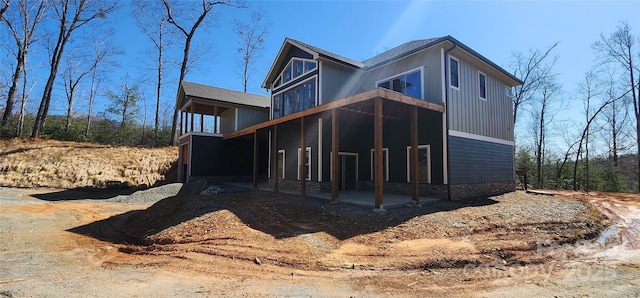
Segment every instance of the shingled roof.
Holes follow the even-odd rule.
[[[180,101],[178,106],[182,106],[182,99],[191,97],[215,101],[233,104],[237,104],[254,107],[266,108],[270,107],[270,98],[265,96],[258,95],[231,90],[186,81],[182,81],[181,86],[181,95],[179,99]]]
[[[365,67],[373,67],[384,63],[410,54],[416,51],[426,47],[431,46],[435,42],[441,39],[443,37],[439,37],[435,38],[425,39],[410,41],[386,51],[380,54],[370,58],[362,62]]]
[[[321,56],[335,60],[358,67],[363,67],[364,65],[363,63],[353,60],[337,54],[330,52],[314,46],[305,43],[294,39],[288,38],[287,39],[289,40],[300,45],[301,46],[308,48],[308,49],[317,53]]]

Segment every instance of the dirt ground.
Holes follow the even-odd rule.
[[[66,297],[169,296],[318,297],[439,296],[472,297],[554,296],[561,297],[640,297],[640,199],[639,195],[564,192],[551,196],[538,196],[520,192],[474,201],[430,203],[421,207],[399,207],[378,215],[367,208],[345,204],[332,204],[323,200],[269,192],[238,192],[213,195],[184,195],[146,203],[101,193],[98,200],[86,200],[86,194],[47,189],[0,188],[0,297],[62,296]]]

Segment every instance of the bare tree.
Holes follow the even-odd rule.
[[[3,15],[9,7],[9,0],[2,0],[2,6],[0,8],[0,17],[1,19]]]
[[[629,140],[633,138],[630,131],[628,123],[629,117],[629,111],[628,106],[631,104],[626,100],[627,97],[617,99],[616,81],[614,80],[613,76],[610,72],[609,77],[606,83],[606,95],[611,101],[608,107],[603,110],[602,114],[603,122],[603,128],[602,133],[603,137],[606,141],[608,148],[608,155],[616,169],[619,165],[619,153],[627,150],[632,147],[629,143]]]
[[[112,101],[106,112],[120,118],[120,135],[121,143],[125,143],[128,134],[126,130],[129,125],[133,123],[138,115],[139,111],[138,105],[139,101],[144,100],[140,91],[139,85],[135,84],[131,85],[129,81],[128,73],[122,80],[121,90],[115,92],[113,91],[107,91],[107,97]]]
[[[561,108],[557,106],[559,99],[560,87],[557,83],[553,81],[554,77],[550,76],[539,86],[539,94],[533,98],[534,101],[532,109],[532,117],[535,122],[534,132],[536,133],[535,140],[535,147],[537,178],[537,186],[540,188],[544,187],[544,171],[543,167],[545,158],[548,126],[554,121],[554,117]]]
[[[189,58],[191,43],[196,31],[204,21],[207,16],[216,5],[226,5],[236,7],[243,7],[240,3],[231,0],[213,1],[202,0],[196,11],[191,12],[198,16],[194,19],[189,19],[181,21],[177,19],[179,15],[190,15],[184,11],[176,13],[175,10],[179,10],[175,2],[168,0],[162,0],[162,1],[167,13],[167,21],[175,27],[185,39],[184,41],[183,56],[178,83],[178,90],[188,70]],[[175,145],[176,141],[176,137],[178,114],[178,107],[175,107],[173,114],[172,127],[170,145]],[[191,24],[190,27],[186,24]]]
[[[4,112],[0,121],[0,126],[5,126],[10,118],[13,111],[14,99],[18,89],[20,76],[24,70],[30,46],[36,41],[34,34],[37,26],[43,18],[46,8],[46,2],[43,0],[32,1],[26,0],[18,0],[18,5],[15,12],[9,16],[2,17],[7,27],[11,33],[15,41],[16,47],[16,65],[12,76],[11,83],[7,96],[5,108]]]
[[[94,39],[92,45],[92,52],[87,56],[91,57],[92,64],[90,68],[91,72],[91,78],[87,119],[85,130],[85,137],[89,137],[93,110],[93,105],[100,85],[101,79],[98,75],[98,70],[100,65],[109,64],[113,64],[108,58],[119,53],[116,47],[112,45],[109,41],[113,35],[113,31],[109,29],[110,30],[101,30],[93,33]]]
[[[603,63],[609,63],[619,66],[624,73],[626,77],[624,85],[626,91],[631,94],[631,99],[633,104],[634,114],[636,121],[636,131],[637,163],[640,168],[640,103],[638,97],[640,93],[640,81],[635,77],[639,67],[634,59],[640,55],[639,51],[636,45],[636,38],[632,33],[628,22],[621,22],[618,26],[615,32],[607,36],[603,34],[600,35],[600,39],[592,45],[594,49]],[[638,183],[638,191],[640,191],[640,171],[638,171],[637,181]]]
[[[24,125],[24,120],[26,109],[26,104],[29,96],[31,92],[37,83],[37,80],[35,80],[27,92],[27,69],[25,63],[25,68],[23,68],[23,74],[22,76],[23,80],[22,87],[22,92],[20,110],[16,132],[16,136],[22,137]]]
[[[40,131],[43,127],[44,122],[48,113],[53,88],[58,71],[58,67],[63,56],[65,47],[75,30],[98,18],[106,18],[106,15],[114,11],[117,4],[114,0],[107,5],[102,5],[106,2],[101,1],[83,0],[61,0],[51,2],[58,20],[58,34],[55,46],[50,56],[50,71],[43,93],[39,108],[35,119],[31,137],[38,138]]]
[[[514,52],[512,64],[514,75],[522,80],[523,84],[514,88],[513,100],[513,118],[514,124],[516,124],[518,111],[526,104],[530,102],[544,82],[548,77],[552,75],[551,71],[557,59],[556,57],[550,57],[551,53],[560,42],[556,42],[545,50],[535,49],[530,49],[528,55],[518,52]]]
[[[241,74],[243,89],[246,94],[247,91],[247,87],[250,76],[250,73],[253,60],[258,57],[260,53],[264,50],[264,37],[268,34],[268,30],[271,25],[272,24],[265,19],[264,13],[256,11],[253,11],[251,15],[251,19],[248,23],[244,23],[238,20],[234,20],[235,32],[239,35],[238,46],[239,46],[238,50],[242,72]]]
[[[157,73],[156,82],[156,99],[154,125],[154,130],[156,141],[159,136],[159,122],[161,98],[162,79],[165,60],[164,56],[165,48],[170,45],[170,39],[165,38],[168,33],[167,26],[168,18],[164,7],[157,7],[158,2],[151,2],[139,1],[134,3],[133,13],[140,27],[153,45],[156,51],[156,65],[155,69]]]

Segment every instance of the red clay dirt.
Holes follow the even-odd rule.
[[[3,205],[0,220],[10,226],[0,236],[7,248],[0,247],[0,260],[31,245],[47,255],[44,271],[63,268],[65,273],[39,277],[17,268],[21,263],[10,258],[0,263],[10,274],[0,276],[0,290],[15,296],[36,296],[57,291],[83,294],[93,277],[114,285],[100,290],[102,294],[171,296],[176,295],[215,296],[221,295],[264,296],[472,296],[483,297],[506,296],[631,296],[639,295],[640,275],[638,260],[613,258],[638,253],[635,240],[614,233],[600,244],[600,233],[612,225],[631,222],[638,217],[639,200],[627,195],[558,193],[555,197],[530,195],[520,192],[480,200],[459,202],[438,202],[420,207],[400,207],[379,215],[366,208],[344,204],[335,205],[323,200],[269,192],[241,192],[215,195],[171,197],[150,206],[105,203],[93,201],[12,203]],[[21,222],[38,224],[21,230]],[[633,233],[637,233],[632,224],[627,227]]]

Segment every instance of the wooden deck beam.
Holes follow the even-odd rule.
[[[397,92],[381,88],[377,88],[347,97],[321,105],[290,114],[258,124],[236,131],[224,135],[223,139],[229,139],[253,133],[255,130],[272,126],[281,123],[324,112],[354,104],[378,98],[406,104],[442,113],[446,110],[443,105],[430,102],[410,97]]]
[[[305,120],[304,116],[300,118],[300,148],[299,159],[300,163],[299,167],[300,179],[300,194],[304,196],[306,193],[306,168],[307,170],[306,163],[306,153],[305,130]]]
[[[375,98],[374,101],[374,174],[375,203],[375,209],[383,209],[383,185],[384,181],[383,176],[383,128],[382,105],[382,98]]]
[[[419,182],[418,178],[419,174],[418,169],[418,110],[416,106],[412,106],[410,113],[410,126],[411,150],[410,159],[410,176],[412,195],[412,199],[417,205],[419,202]]]
[[[273,190],[278,193],[278,154],[279,156],[277,142],[278,139],[277,134],[278,128],[277,124],[273,126],[273,151],[272,149],[273,157],[273,163],[272,161],[273,168],[273,172],[272,176],[273,182]]]
[[[331,161],[331,187],[332,191],[331,200],[332,202],[336,202],[339,194],[339,183],[338,179],[339,173],[338,165],[339,153],[339,128],[338,113],[338,109],[333,109],[331,113],[332,123],[332,132],[331,138],[332,142]]]
[[[257,174],[258,168],[258,133],[256,130],[253,135],[253,189],[254,191],[258,190]]]

